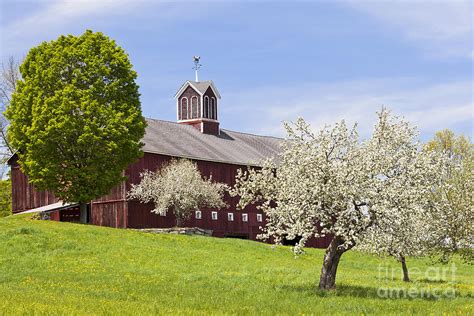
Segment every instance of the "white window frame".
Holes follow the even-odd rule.
[[[200,220],[201,218],[202,220],[202,211],[198,210],[196,210],[195,213],[195,218]]]
[[[230,212],[227,214],[228,216],[227,220],[230,221],[234,221],[234,214],[231,212]]]
[[[199,117],[198,100],[199,99],[195,96],[194,96],[192,97],[191,98],[191,117],[192,119],[197,118]],[[193,102],[194,98],[196,101],[195,105],[196,111],[196,116],[194,116],[194,114],[193,110],[194,110],[193,106]]]
[[[246,213],[242,213],[242,222],[248,222],[248,214]]]
[[[212,213],[211,211],[211,219],[214,220],[218,220],[218,215],[217,211],[213,211]]]
[[[217,106],[216,99],[213,97],[211,97],[211,102],[210,102],[212,110],[212,114],[213,114],[211,118],[212,119],[217,120]]]
[[[181,100],[181,105],[180,103],[181,111],[181,120],[186,120],[190,118],[188,116],[189,112],[189,101],[187,97],[182,97]],[[186,118],[183,117],[183,114],[182,109],[185,98],[186,100],[186,108],[185,106],[186,112]]]
[[[262,214],[258,214],[257,212],[256,219],[257,217],[257,222],[263,222],[263,215]]]
[[[204,99],[204,106],[206,109],[206,114],[208,114],[204,117],[206,118],[210,118],[210,101],[208,96],[205,96]]]

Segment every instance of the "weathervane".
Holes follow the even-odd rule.
[[[199,81],[198,76],[198,72],[200,68],[202,65],[200,63],[200,56],[194,56],[193,58],[195,67],[194,65],[193,69],[195,70],[195,81],[197,82]]]

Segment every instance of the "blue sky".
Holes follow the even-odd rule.
[[[173,95],[185,80],[194,78],[192,56],[200,54],[202,66],[200,73],[201,80],[212,79],[221,93],[220,120],[223,128],[246,132],[283,136],[282,121],[291,121],[302,115],[316,129],[344,118],[351,123],[357,121],[364,136],[368,135],[375,120],[375,112],[385,105],[418,126],[423,140],[430,139],[435,131],[446,128],[472,136],[474,107],[473,96],[473,7],[470,1],[208,1],[158,1],[122,0],[20,1],[1,0],[0,41],[1,58],[5,61],[9,56],[24,57],[32,46],[56,38],[61,34],[80,34],[87,29],[104,32],[126,50],[138,74],[144,116],[175,121],[176,113]]]

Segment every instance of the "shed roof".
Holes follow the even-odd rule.
[[[248,165],[259,166],[263,160],[271,158],[276,158],[280,152],[283,139],[269,136],[262,136],[221,129],[219,135],[204,134],[192,126],[173,122],[153,119],[146,119],[148,124],[143,141],[145,145],[143,149],[144,152],[161,154],[178,157],[242,165]]]
[[[78,206],[79,206],[79,203],[66,203],[59,201],[61,202],[58,202],[47,205],[32,209],[24,211],[17,213],[13,214],[15,215],[31,213],[49,212],[56,211],[73,207]]]

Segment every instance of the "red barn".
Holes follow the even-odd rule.
[[[218,114],[220,95],[212,81],[186,81],[175,95],[176,100],[177,122],[147,119],[148,124],[143,142],[144,156],[124,170],[127,180],[111,190],[110,194],[91,201],[88,207],[88,220],[90,224],[120,228],[159,228],[172,227],[175,223],[175,217],[169,212],[165,217],[151,213],[153,205],[127,199],[126,195],[131,185],[140,181],[140,173],[144,170],[155,170],[171,159],[176,158],[186,158],[195,161],[203,176],[210,177],[216,181],[234,185],[237,170],[249,166],[257,167],[262,160],[276,156],[280,150],[281,138],[256,135],[221,129],[219,125]],[[226,195],[227,208],[218,210],[205,208],[196,211],[194,215],[185,225],[212,230],[214,236],[245,238],[255,240],[265,222],[265,217],[252,205],[241,211],[236,208],[237,199]],[[28,178],[19,168],[17,155],[8,160],[11,168],[13,212],[17,213],[40,208],[51,213],[51,219],[65,221],[76,221],[80,218],[77,205],[62,205],[51,193],[37,190],[28,182]],[[323,247],[328,246],[329,238],[311,240],[310,246]]]

